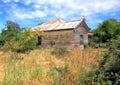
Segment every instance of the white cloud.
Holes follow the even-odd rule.
[[[2,14],[1,10],[0,13],[1,14]]]
[[[15,2],[19,2],[19,0],[14,0]]]
[[[5,3],[11,2],[11,0],[1,0]]]
[[[33,8],[39,9],[41,6],[39,4],[35,4],[34,6],[33,4]]]
[[[30,20],[30,19],[34,20],[32,19],[38,19],[36,18],[42,19],[46,17],[47,19],[50,16],[57,17],[67,20],[79,19],[83,16],[84,16],[88,19],[90,20],[88,21],[94,21],[96,19],[96,22],[101,22],[101,20],[97,20],[96,18],[95,15],[100,13],[105,14],[106,14],[113,11],[113,12],[116,11],[120,10],[120,1],[118,0],[15,0],[13,1],[18,2],[27,6],[29,6],[28,8],[20,7],[16,6],[18,5],[12,4],[12,5],[9,11],[9,15],[8,18],[10,18],[18,20],[24,20],[24,21],[28,19]],[[2,0],[5,2],[9,2],[12,0]],[[90,18],[91,17],[93,18]]]
[[[12,11],[12,13],[9,11],[10,14],[8,15],[17,20],[33,19],[38,18],[42,18],[46,16],[47,15],[43,12],[39,10],[30,11],[26,11],[25,9],[22,10],[16,9]]]

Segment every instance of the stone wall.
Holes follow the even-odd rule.
[[[85,43],[88,43],[88,32],[86,28],[82,26],[80,26],[74,30],[74,46],[79,48],[83,47]],[[81,34],[83,37],[83,43],[80,42],[80,38]]]
[[[72,29],[70,30],[63,30],[55,31],[51,31],[45,32],[45,33],[42,37],[42,42],[41,42],[43,47],[50,47],[51,46],[50,42],[53,41],[55,42],[55,46],[69,47],[73,47],[74,45],[74,39],[73,30]]]
[[[84,22],[82,22],[78,27],[73,29],[60,30],[54,31],[56,30],[52,31],[54,30],[51,31],[47,31],[43,34],[45,35],[42,35],[41,45],[44,47],[51,47],[51,42],[54,41],[55,43],[54,47],[55,46],[60,46],[69,48],[74,47],[80,48],[81,50],[81,46],[83,49],[84,45],[84,44],[88,43],[88,30],[89,32],[88,28]],[[80,40],[82,39],[82,41]],[[82,35],[82,38],[81,37]]]

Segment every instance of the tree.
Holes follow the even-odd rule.
[[[104,54],[103,59],[99,64],[99,66],[97,70],[96,70],[94,74],[96,74],[96,76],[95,80],[99,82],[102,81],[107,85],[119,85],[120,83],[120,21],[118,21],[114,19],[107,19],[109,20],[105,20],[101,23],[103,24],[99,24],[97,30],[96,28],[93,32],[95,37],[94,38],[95,41],[95,38],[98,43],[102,42],[106,42],[105,43],[109,41],[110,45],[109,44],[108,52]]]
[[[119,43],[120,39],[120,35],[118,36],[117,37],[117,38],[112,40],[112,41],[109,48],[108,53],[105,54],[102,61],[100,62],[99,67],[99,68],[96,72],[98,77],[96,78],[100,78],[104,83],[105,81],[105,84],[110,85],[120,85],[120,41]]]
[[[25,51],[29,51],[35,48],[36,48],[37,40],[36,42],[35,36],[36,38],[36,33],[34,33],[29,29],[25,29],[24,32],[21,32],[21,35],[18,41],[14,43],[16,43],[16,47],[18,48],[15,48],[15,50],[25,52]]]
[[[6,24],[7,31],[8,30],[20,30],[20,26],[16,23],[11,21],[7,21]]]
[[[94,81],[95,85],[97,84],[102,85],[120,85],[120,21],[118,21],[114,19],[107,19],[109,20],[105,20],[101,23],[103,24],[99,24],[97,29],[93,30],[94,37],[94,41],[98,43],[104,42],[105,43],[109,41],[109,47],[107,48],[107,52],[105,52],[101,61],[100,61],[98,66],[93,68],[87,75],[85,80],[85,77],[83,81],[87,81],[91,80]]]
[[[0,42],[1,42],[3,46],[5,42],[6,44],[6,42],[10,44],[10,43],[13,38],[18,39],[20,32],[20,26],[16,23],[11,21],[7,21],[5,27],[6,28],[2,30],[0,38]]]
[[[31,29],[25,28],[24,27],[24,31],[21,31],[18,24],[17,24],[13,22],[9,21],[8,23],[7,21],[7,29],[3,29],[0,37],[0,41],[1,45],[4,45],[4,48],[8,50],[11,50],[17,52],[22,52],[29,51],[35,48],[36,48],[37,41],[36,38],[37,37],[39,36],[44,33],[42,32],[37,29],[36,28],[34,33]]]
[[[110,56],[107,56],[111,59],[107,60],[110,62],[109,63],[106,68],[107,71],[112,71],[110,72],[116,73],[120,72],[120,35],[118,36],[117,37],[117,38],[112,40],[112,42],[109,48],[109,54],[108,55]],[[107,62],[106,61],[106,63],[107,63]]]
[[[120,34],[119,30],[120,32],[120,22],[115,19],[107,19],[109,20],[105,20],[100,24],[98,25],[97,29],[93,30],[94,37],[94,41],[98,43],[99,42],[105,43],[109,41],[111,41],[112,38],[116,38],[117,37],[115,36]]]

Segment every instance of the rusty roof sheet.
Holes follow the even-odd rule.
[[[32,29],[34,32],[36,28],[37,29],[41,31],[48,31],[57,30],[68,29],[72,29],[79,25],[81,22],[81,20],[76,21],[66,22],[60,19],[53,19],[55,20],[51,20],[47,22],[37,26],[33,28]]]

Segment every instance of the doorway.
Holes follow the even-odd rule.
[[[84,43],[84,36],[82,35],[80,35],[80,45],[83,45]]]
[[[38,43],[37,44],[38,46],[42,44],[42,37],[40,36],[38,36]]]

